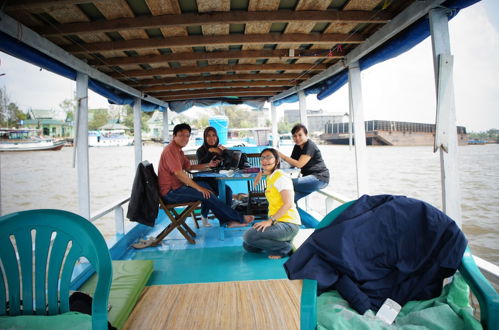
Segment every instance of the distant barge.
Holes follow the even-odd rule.
[[[366,136],[366,141],[367,145],[413,146],[425,146],[434,144],[435,128],[435,124],[431,124],[407,122],[393,121],[374,120],[365,122]],[[325,133],[320,136],[321,140],[333,144],[349,145],[349,123],[327,123],[325,126]],[[459,145],[467,145],[468,139],[465,127],[459,126],[457,128]]]

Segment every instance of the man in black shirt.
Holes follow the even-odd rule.
[[[279,157],[291,165],[300,168],[302,176],[298,178],[293,179],[293,183],[295,192],[295,202],[313,192],[326,187],[329,183],[329,172],[322,158],[320,150],[315,143],[308,138],[308,130],[303,124],[298,124],[293,127],[291,131],[295,145],[292,152],[291,157],[289,157],[279,152]]]

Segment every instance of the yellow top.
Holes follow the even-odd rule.
[[[281,170],[275,170],[271,175],[267,177],[267,187],[265,191],[265,195],[269,203],[269,216],[273,215],[284,205],[280,191],[285,190],[289,190],[293,193],[291,197],[293,201],[294,199],[294,191],[292,181],[290,177]],[[292,206],[283,216],[275,220],[279,221],[293,223],[299,225],[301,224],[300,216],[299,215],[295,203],[293,202]]]

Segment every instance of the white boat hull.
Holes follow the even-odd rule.
[[[14,142],[0,143],[0,151],[33,151],[54,150],[60,150],[64,146],[64,142],[58,141],[46,140],[48,141],[30,142]]]
[[[95,136],[89,136],[89,142],[88,142],[90,147],[106,147],[127,146],[131,146],[133,143],[134,138],[130,138],[124,137],[114,138],[100,137],[100,139],[99,139]]]

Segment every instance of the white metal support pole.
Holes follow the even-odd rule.
[[[366,143],[366,139],[364,123],[362,94],[360,69],[357,61],[349,66],[349,84],[350,104],[351,114],[353,114],[354,137],[356,162],[357,184],[357,193],[358,197],[368,193],[367,166]]]
[[[168,109],[164,109],[166,110],[163,113],[163,142],[165,145],[168,141],[169,143],[169,128],[168,113]]]
[[[459,227],[461,227],[461,201],[459,184],[458,161],[458,154],[456,116],[453,80],[453,58],[451,54],[450,45],[448,23],[448,10],[444,8],[432,9],[429,13],[435,77],[436,87],[437,106],[436,113],[436,130],[434,150],[440,149],[441,178],[443,211],[456,222]]]
[[[271,102],[271,111],[272,131],[272,147],[277,148],[278,146],[279,139],[277,121],[277,111],[275,106],[274,103]]]
[[[353,129],[352,116],[352,112],[350,112],[349,117],[348,127],[349,131],[349,149],[350,151],[353,145]]]
[[[353,145],[353,123],[352,125],[353,119],[353,107],[352,94],[352,90],[349,86],[349,105],[348,122],[348,126],[349,146],[349,150],[351,150]]]
[[[134,171],[142,160],[142,149],[141,126],[141,99],[139,98],[135,98],[133,109],[134,111],[134,135],[135,157],[135,166]]]
[[[308,128],[307,109],[306,102],[306,98],[305,94],[303,90],[302,90],[298,92],[299,100],[299,107],[300,123],[304,125]]]
[[[89,163],[88,140],[88,75],[78,72],[76,82],[76,91],[78,124],[77,129],[78,140],[76,146],[77,170],[78,195],[79,205],[79,214],[86,219],[90,219],[90,196]]]

